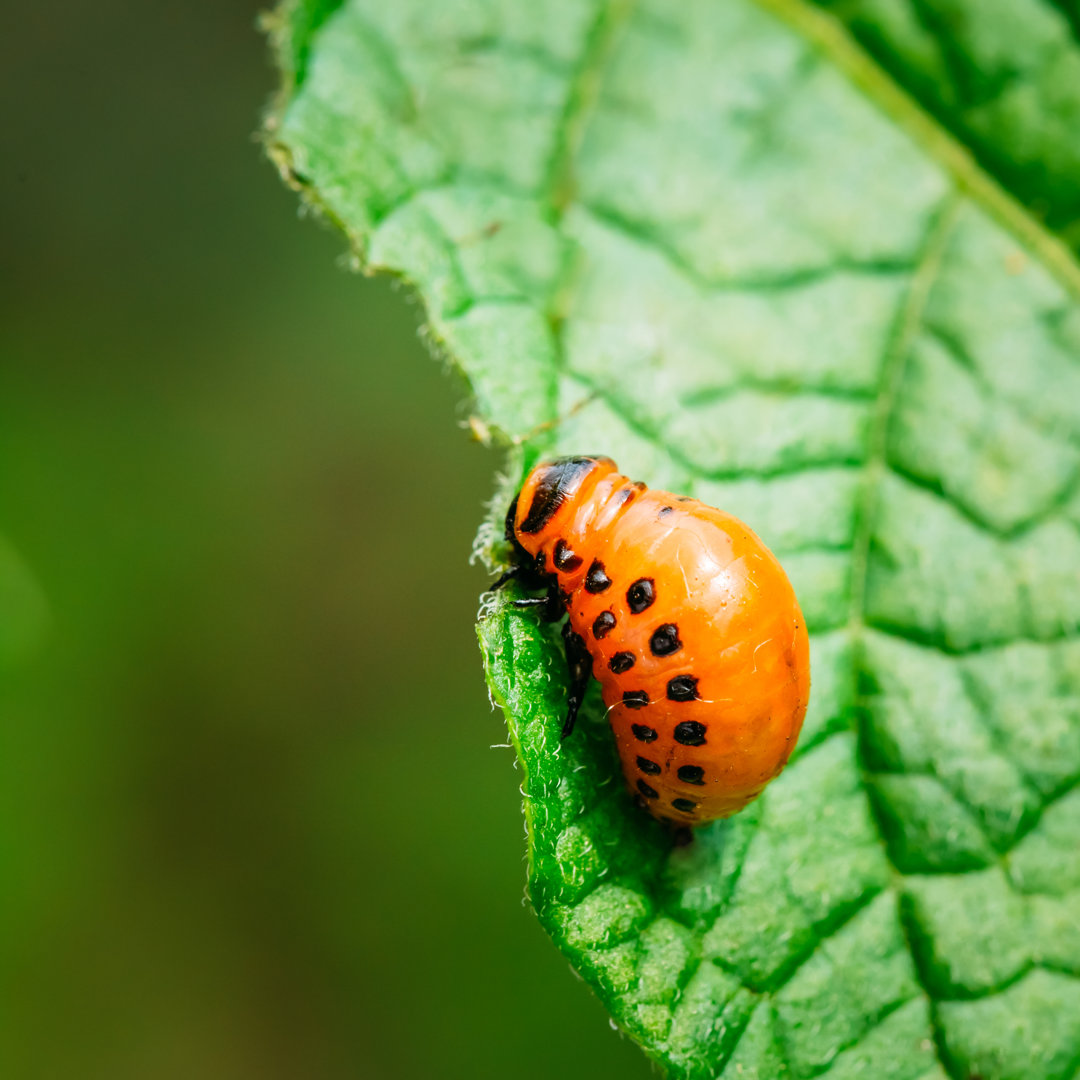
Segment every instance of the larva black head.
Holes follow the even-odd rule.
[[[543,559],[554,554],[560,538],[556,531],[560,528],[560,509],[570,503],[600,476],[616,472],[616,465],[608,458],[598,455],[566,457],[540,463],[528,475],[508,510],[505,523],[505,536],[514,548],[514,561],[522,566],[539,557]],[[562,536],[564,546],[571,541]]]
[[[520,495],[520,492],[514,496],[506,515],[504,533],[505,539],[516,544],[515,531],[515,522]]]
[[[529,552],[523,547],[517,537],[515,530],[515,523],[520,493],[513,498],[509,508],[505,520],[504,534],[507,541],[511,544],[513,551],[513,562],[517,565],[522,567],[530,565],[534,559]]]
[[[565,457],[542,463],[531,472],[522,488],[519,498],[523,495],[529,499],[528,510],[518,527],[519,532],[526,535],[533,535],[542,531],[563,504],[580,490],[583,481],[598,465],[605,465],[614,470],[614,464],[610,459],[600,456]]]

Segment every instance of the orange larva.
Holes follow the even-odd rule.
[[[605,457],[570,457],[542,463],[531,471],[507,514],[507,537],[515,548],[515,565],[495,586],[515,577],[528,587],[545,588],[547,595],[518,601],[518,606],[540,606],[551,619],[570,614],[563,632],[572,682],[564,735],[571,732],[590,674],[599,680],[627,782],[640,804],[656,817],[682,827],[727,817],[746,807],[785,766],[799,735],[809,696],[808,633],[792,587],[776,558],[747,526],[734,517],[697,500],[653,490],[618,473],[615,463]]]

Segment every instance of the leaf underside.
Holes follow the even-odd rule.
[[[650,485],[691,494],[743,517],[777,553],[793,580],[812,634],[812,701],[799,748],[787,770],[750,809],[677,849],[625,794],[595,686],[574,739],[559,743],[567,680],[556,633],[497,599],[479,626],[491,693],[503,708],[525,775],[531,897],[542,924],[622,1025],[672,1077],[1073,1080],[1080,1067],[1080,275],[1068,254],[902,96],[832,21],[798,0],[690,0],[672,3],[326,1],[283,8],[274,22],[287,86],[268,124],[272,151],[307,197],[346,230],[365,266],[402,275],[422,297],[432,338],[469,381],[478,429],[512,445],[511,470],[493,507],[489,540],[522,473],[545,453],[603,452]]]

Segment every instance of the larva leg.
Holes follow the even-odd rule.
[[[514,565],[498,577],[496,581],[489,586],[486,591],[492,593],[497,591],[510,581],[521,576],[525,568],[520,565]]]
[[[584,638],[572,630],[568,621],[564,626],[562,631],[570,679],[570,684],[566,719],[560,737],[565,738],[571,734],[592,673],[593,661],[587,649]]]
[[[518,609],[541,608],[540,615],[545,622],[555,622],[565,614],[565,609],[557,585],[551,584],[543,597],[527,597],[513,601],[513,606]]]

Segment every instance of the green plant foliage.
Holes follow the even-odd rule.
[[[970,146],[993,173],[1075,247],[1080,250],[1080,1],[1068,0],[816,0],[823,7],[835,13],[898,80]]]
[[[578,733],[560,744],[566,673],[555,633],[499,598],[487,604],[479,629],[491,693],[504,710],[523,769],[531,897],[542,924],[627,1030],[671,1077],[1073,1080],[1080,1057],[1080,274],[1071,257],[825,15],[799,0],[449,2],[350,0],[289,8],[277,21],[288,87],[269,122],[272,150],[291,181],[346,230],[364,266],[404,276],[423,298],[432,339],[469,380],[477,429],[514,448],[485,536],[497,553],[497,522],[522,474],[542,453],[602,451],[649,484],[695,495],[744,517],[778,553],[796,586],[812,635],[813,698],[797,756],[755,806],[677,849],[625,794],[595,687]]]

